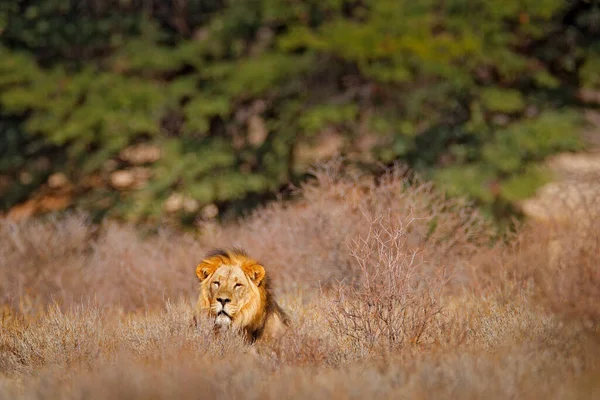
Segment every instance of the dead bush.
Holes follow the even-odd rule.
[[[134,226],[108,222],[94,227],[80,213],[62,217],[38,221],[34,220],[16,223],[6,220],[0,220],[0,301],[23,314],[31,314],[41,311],[47,304],[56,303],[65,308],[89,299],[103,305],[117,305],[127,311],[162,305],[167,298],[194,297],[196,287],[195,266],[206,250],[192,236],[163,229],[155,235],[144,239]]]
[[[234,245],[244,248],[267,265],[284,290],[330,287],[338,281],[358,278],[361,269],[348,249],[348,245],[366,234],[370,227],[370,219],[385,215],[395,219],[405,219],[411,213],[428,218],[415,219],[407,231],[405,240],[412,248],[428,249],[428,261],[434,264],[442,262],[453,272],[456,283],[464,282],[469,259],[489,243],[496,233],[476,210],[462,199],[449,199],[431,184],[408,174],[404,168],[394,167],[378,178],[368,175],[355,175],[345,171],[342,164],[334,163],[314,171],[315,179],[301,187],[298,192],[299,199],[292,203],[277,202],[257,211],[247,219],[225,227],[210,238],[206,238],[207,242],[223,245]]]
[[[93,369],[74,371],[68,378],[54,371],[43,371],[39,377],[26,377],[22,391],[11,391],[9,385],[0,395],[17,393],[9,398],[21,399],[196,399],[206,397],[224,399],[278,399],[283,398],[306,399],[356,398],[465,399],[501,399],[512,398],[535,399],[594,399],[600,393],[596,370],[591,369],[583,373],[574,374],[561,363],[557,363],[552,352],[527,353],[521,345],[501,352],[469,352],[422,356],[408,361],[392,360],[384,364],[364,362],[344,368],[326,368],[314,366],[290,366],[276,367],[256,357],[245,355],[237,355],[220,358],[205,358],[193,353],[179,354],[150,362],[144,360],[124,359],[96,364]]]
[[[106,223],[95,241],[91,244],[92,250],[86,260],[86,265],[81,278],[82,282],[90,293],[102,304],[115,304],[127,310],[143,309],[161,305],[168,299],[176,299],[182,296],[189,298],[194,296],[197,283],[195,275],[195,267],[207,249],[203,248],[192,236],[173,232],[165,229],[150,237],[142,239],[134,227],[115,223]]]
[[[440,295],[442,289],[448,278],[443,265],[439,266],[427,266],[423,252],[409,244],[409,231],[413,223],[420,219],[410,216],[402,220],[393,215],[372,219],[367,235],[355,241],[351,247],[351,253],[360,269],[360,280],[356,285],[340,283],[330,303],[328,315],[330,326],[336,336],[350,340],[357,349],[364,349],[368,354],[373,348],[397,349],[408,343],[419,345],[428,340],[428,332],[432,330],[434,318],[441,313]]]
[[[0,374],[11,376],[25,376],[44,369],[52,369],[59,372],[85,369],[93,364],[109,362],[116,360],[135,359],[152,362],[175,358],[182,354],[194,354],[199,358],[216,358],[249,353],[249,349],[236,332],[227,332],[215,337],[212,328],[212,322],[201,316],[193,323],[193,308],[188,302],[181,300],[175,303],[167,301],[162,308],[142,313],[124,313],[114,306],[100,307],[94,304],[85,304],[63,311],[56,305],[51,306],[38,318],[3,321],[0,327]]]
[[[213,321],[202,315],[197,315],[195,320],[192,305],[182,299],[174,303],[167,301],[163,309],[158,311],[146,312],[141,315],[129,315],[117,324],[115,335],[119,343],[119,349],[122,355],[139,357],[145,360],[161,360],[170,358],[176,355],[191,352],[201,357],[221,357],[234,354],[245,353],[247,349],[241,336],[231,330],[215,336],[213,330]]]
[[[600,325],[600,217],[596,217],[589,225],[583,226],[578,224],[566,226],[562,224],[558,225],[533,226],[526,235],[525,242],[543,243],[544,253],[536,262],[528,264],[528,269],[535,281],[543,302],[549,306],[551,310],[566,317],[578,319],[591,324],[597,329]]]
[[[86,306],[79,306],[65,313],[57,306],[53,304],[37,321],[16,323],[0,326],[0,372],[6,374],[29,373],[46,366],[53,365],[61,368],[76,367],[83,365],[88,365],[98,357],[101,352],[111,348],[111,336],[106,332],[99,308]]]
[[[35,309],[39,309],[55,300],[73,301],[81,292],[73,288],[82,284],[80,271],[84,264],[90,236],[93,230],[85,217],[79,213],[66,218],[52,218],[15,223],[7,219],[0,219],[0,301],[24,313],[28,313]]]
[[[492,248],[484,249],[470,262],[474,275],[472,287],[481,295],[502,296],[506,302],[527,301],[546,307],[546,310],[564,317],[585,323],[597,332],[600,321],[600,257],[600,204],[598,200],[575,207],[566,200],[556,197],[552,210],[560,209],[560,214],[551,217],[547,215],[541,220],[529,220],[524,223],[504,243],[500,243]],[[600,200],[600,190],[596,198]]]

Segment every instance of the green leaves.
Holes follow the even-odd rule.
[[[312,135],[332,125],[336,125],[347,124],[352,125],[356,119],[358,112],[358,108],[355,104],[337,105],[329,105],[319,105],[305,111],[298,122],[301,129],[308,135]]]
[[[434,177],[454,195],[466,193],[485,204],[491,204],[501,200],[508,204],[533,195],[538,188],[549,180],[550,176],[540,163],[545,157],[560,151],[572,151],[581,149],[582,143],[576,129],[581,122],[579,115],[570,111],[563,112],[547,112],[532,120],[526,120],[496,131],[491,140],[484,143],[477,161],[461,165],[448,167],[436,172]]]
[[[483,160],[494,168],[500,173],[516,173],[531,161],[541,161],[546,157],[559,151],[573,151],[581,148],[582,143],[577,131],[577,127],[581,120],[578,115],[571,112],[547,112],[534,119],[516,123],[505,129],[498,130],[495,134],[493,140],[483,146],[482,151]]]
[[[86,207],[92,202],[130,219],[169,214],[191,216],[204,205],[217,202],[220,206],[272,191],[301,176],[309,165],[341,151],[362,163],[405,161],[446,186],[453,195],[468,195],[493,212],[531,193],[547,179],[542,160],[554,153],[582,148],[578,134],[582,104],[574,97],[580,87],[592,92],[600,87],[598,50],[584,34],[594,28],[583,2],[524,0],[491,1],[333,0],[189,2],[184,16],[173,8],[157,6],[151,10],[127,1],[108,0],[96,9],[88,2],[43,0],[0,5],[0,109],[7,135],[2,142],[10,149],[1,168],[9,172],[14,183],[27,157],[38,156],[53,161],[44,173],[61,170],[77,183],[76,195]],[[136,164],[122,154],[140,143],[160,150],[160,157]],[[143,179],[117,189],[110,179],[115,172]]]
[[[490,111],[504,113],[515,113],[523,110],[525,106],[524,98],[518,90],[510,89],[503,89],[493,87],[489,88],[485,88],[481,90],[481,100],[484,106]]]
[[[205,135],[209,133],[210,127],[210,121],[212,117],[219,116],[226,118],[229,114],[231,110],[230,100],[224,96],[212,96],[202,97],[202,95],[196,95],[183,107],[183,111],[186,118],[184,133],[189,135],[196,134]]]
[[[600,88],[600,48],[595,52],[590,52],[588,57],[582,67],[580,72],[580,76],[584,87],[593,88]]]
[[[225,93],[231,96],[251,97],[261,95],[270,90],[277,90],[278,86],[288,79],[292,79],[303,72],[312,60],[308,57],[289,55],[274,53],[269,53],[260,56],[241,60],[239,62],[218,64],[206,71],[205,75],[210,78],[223,80],[219,85]]]

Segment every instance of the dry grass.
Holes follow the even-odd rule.
[[[547,271],[533,268],[532,272],[545,302],[550,306],[552,310],[565,316],[584,320],[597,326],[600,321],[600,215],[586,219],[589,224],[582,226],[566,226],[554,225],[546,228],[545,235],[538,231],[534,231],[538,242],[542,241],[547,249]],[[527,238],[531,242],[534,238]]]
[[[27,222],[16,224],[8,220],[0,221],[0,301],[28,314],[51,302],[56,302],[62,305],[76,304],[91,297],[100,304],[117,306],[129,311],[140,309],[163,303],[165,299],[193,294],[195,287],[192,268],[207,249],[200,246],[192,237],[163,230],[156,236],[143,240],[134,227],[108,222],[101,226],[93,228],[82,215],[73,215],[66,218]]]
[[[585,229],[562,225],[525,227],[512,238],[492,244],[495,232],[471,209],[457,200],[448,200],[424,182],[409,187],[401,170],[393,171],[376,182],[370,177],[341,176],[340,171],[333,168],[318,172],[317,180],[301,189],[299,200],[291,204],[276,203],[235,224],[208,230],[194,237],[167,231],[144,239],[131,227],[109,222],[95,229],[81,216],[17,224],[1,221],[0,239],[0,398],[46,399],[133,398],[404,398],[477,399],[481,398],[586,399],[600,396],[599,251],[600,224],[587,224]],[[193,269],[206,250],[214,246],[243,246],[252,255],[262,260],[274,277],[279,300],[292,316],[293,328],[280,342],[247,346],[233,333],[213,338],[209,320],[191,324],[196,285]]]

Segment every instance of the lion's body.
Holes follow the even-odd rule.
[[[240,250],[217,250],[207,255],[205,259],[197,266],[196,273],[200,281],[200,293],[197,305],[197,310],[208,314],[214,320],[215,328],[222,329],[232,328],[241,331],[250,342],[264,338],[279,338],[289,325],[289,319],[286,314],[277,303],[269,288],[269,280],[264,267]]]

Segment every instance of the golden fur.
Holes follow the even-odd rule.
[[[232,328],[241,331],[250,342],[263,338],[277,338],[281,336],[289,325],[289,318],[277,303],[270,291],[268,277],[263,266],[256,261],[248,257],[242,250],[216,250],[208,254],[196,268],[196,273],[200,281],[200,293],[197,305],[197,311],[205,313],[214,320],[216,330]]]

